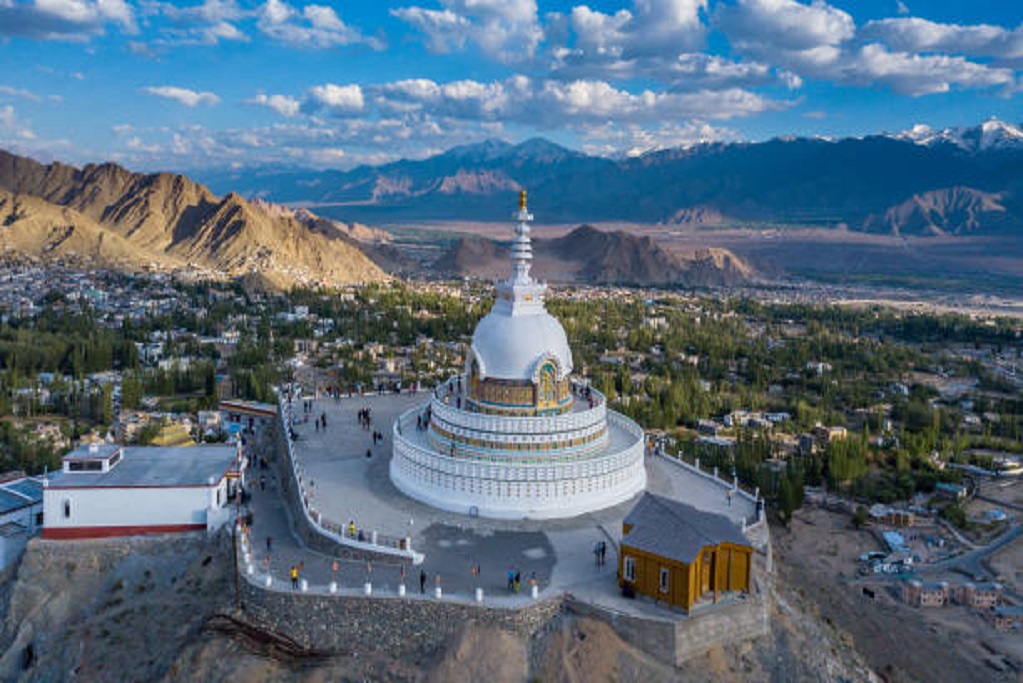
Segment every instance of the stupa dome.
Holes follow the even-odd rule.
[[[544,360],[555,360],[559,380],[572,373],[572,356],[565,331],[556,318],[542,308],[536,311],[525,314],[510,314],[498,307],[482,319],[474,332],[471,349],[472,355],[479,364],[481,378],[495,378],[534,381],[539,368]]]

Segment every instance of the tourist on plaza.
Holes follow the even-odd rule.
[[[299,571],[298,566],[292,565],[289,572],[293,590],[297,589],[298,585],[298,581]]]
[[[509,566],[507,573],[507,587],[509,592],[513,590],[514,584],[515,571],[512,565]]]
[[[351,520],[348,527],[349,533],[349,537],[354,538],[356,534],[356,528],[354,522],[354,520]]]
[[[607,546],[606,541],[601,541],[600,548],[600,565],[603,566],[606,564],[606,554]]]
[[[517,571],[514,576],[514,582],[513,589],[515,594],[518,594],[520,590],[521,573]]]
[[[267,535],[266,542],[266,546],[267,552],[271,552],[272,550],[272,537],[268,536]]]
[[[421,569],[419,580],[420,584],[420,590],[421,594],[425,594],[425,585],[427,577],[424,569]]]

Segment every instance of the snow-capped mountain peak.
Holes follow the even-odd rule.
[[[977,126],[969,127],[954,127],[935,130],[924,124],[916,124],[909,129],[896,134],[891,137],[929,147],[944,144],[950,144],[969,152],[977,152],[1008,149],[1023,150],[1023,128],[1017,125],[1005,122],[993,117]]]

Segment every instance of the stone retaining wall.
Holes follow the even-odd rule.
[[[569,596],[566,600],[566,609],[578,615],[599,619],[607,623],[627,642],[665,663],[678,666],[716,646],[729,646],[769,634],[766,603],[763,598],[749,598],[741,603],[718,606],[690,617],[663,620],[633,616],[611,609],[577,600]]]
[[[501,609],[425,598],[359,597],[294,593],[266,590],[240,577],[243,612],[248,620],[270,631],[284,635],[313,650],[349,654],[373,651],[384,652],[396,657],[426,657],[468,621],[509,630],[524,637],[531,637],[545,628],[561,611],[561,598],[539,602],[521,609]]]

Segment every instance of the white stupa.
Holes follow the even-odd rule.
[[[473,336],[464,373],[437,387],[428,403],[401,416],[395,423],[390,476],[395,485],[407,495],[436,507],[465,514],[496,518],[553,518],[574,516],[621,503],[645,489],[644,432],[630,419],[607,409],[604,395],[572,378],[572,354],[562,325],[544,308],[546,286],[529,276],[532,254],[528,223],[532,220],[523,190],[520,195],[516,234],[512,249],[513,273],[497,286],[497,298],[491,312],[480,321]]]

